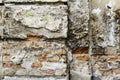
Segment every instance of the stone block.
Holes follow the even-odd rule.
[[[67,29],[68,31],[67,24],[68,24],[67,19],[67,6],[65,5],[61,5],[57,4],[55,5],[6,5],[5,8],[5,26],[4,31],[5,29],[5,35],[10,38],[20,38],[25,39],[29,35],[43,36],[49,38],[60,38],[58,37],[66,38],[67,36]]]
[[[92,33],[93,31],[92,35],[93,43],[96,48],[96,46],[100,47],[104,47],[102,48],[106,47],[111,46],[113,47],[118,45],[117,34],[118,30],[116,30],[120,27],[117,26],[117,21],[115,17],[116,16],[116,12],[115,12],[119,5],[119,0],[106,0],[102,1],[96,0],[92,0],[91,5],[92,3],[92,5],[91,9],[92,7],[90,22],[92,29]]]
[[[67,2],[67,0],[4,0],[4,2]]]
[[[64,42],[54,42],[38,41],[35,40],[31,41],[19,41],[8,41],[3,43],[3,52],[2,50],[3,56],[3,75],[10,76],[17,75],[22,76],[26,75],[37,76],[54,75],[59,75],[57,76],[63,75],[67,75],[67,65],[66,61],[67,49]]]
[[[68,80],[68,77],[63,77],[59,78],[55,77],[47,77],[41,78],[29,77],[12,77],[4,76],[6,77],[2,80]]]
[[[89,7],[88,2],[89,4],[88,0],[69,0],[68,4],[69,8],[69,13],[70,11],[69,16],[69,29],[68,34],[69,32],[68,36],[69,38],[68,43],[71,48],[86,47],[88,46],[88,31],[89,25],[88,27],[89,13]]]

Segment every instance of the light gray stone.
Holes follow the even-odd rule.
[[[120,0],[115,0],[117,1],[111,0],[113,3],[113,11],[119,10],[120,8],[120,4],[119,6]]]
[[[4,73],[1,73],[5,76],[6,75],[7,76],[11,76],[15,74],[16,70],[11,68],[3,68],[2,71]]]
[[[77,49],[72,51],[72,60],[70,64],[70,71],[71,77],[72,79],[70,80],[91,80],[91,76],[92,72],[91,73],[89,66],[90,68],[89,63],[89,58],[88,54],[90,54],[88,52],[89,48],[79,48]]]
[[[9,37],[20,38],[27,38],[27,35],[31,35],[44,36],[48,38],[54,38],[63,37],[67,37],[67,23],[68,25],[67,18],[67,14],[66,9],[67,11],[67,6],[65,5],[6,5],[5,12],[6,16],[5,14],[5,33],[8,35],[5,35]]]
[[[73,59],[70,66],[71,66],[70,72],[71,76],[71,80],[91,80],[91,74],[89,69],[89,65],[87,64],[90,64],[86,61],[79,60],[79,61],[75,59]]]
[[[28,77],[12,77],[4,76],[6,77],[2,80],[68,80],[68,77],[63,77],[59,78],[55,77],[50,77],[40,78]]]
[[[43,67],[42,66],[41,70],[56,70],[61,69],[61,70],[66,68],[68,66],[66,64],[62,63],[54,63],[44,62],[42,63]]]
[[[67,2],[67,0],[4,0],[4,2],[59,2],[57,1],[63,2]]]
[[[71,80],[91,80],[91,76],[86,74],[80,73],[81,72],[71,70]]]
[[[93,38],[94,45],[103,47],[112,46],[116,46],[117,42],[118,42],[116,36],[117,35],[116,32],[117,32],[116,30],[117,28],[116,23],[117,23],[115,19],[115,14],[114,9],[115,11],[118,7],[116,3],[116,1],[112,0],[99,1],[97,0],[92,0],[92,4],[91,19],[91,24],[93,31],[93,35],[92,40]],[[119,4],[118,0],[117,1]]]
[[[0,3],[2,3],[2,0],[0,0]]]

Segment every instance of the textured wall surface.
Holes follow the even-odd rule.
[[[0,80],[120,80],[120,0],[0,0]]]

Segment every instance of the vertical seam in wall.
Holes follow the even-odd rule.
[[[67,37],[65,42],[68,49],[68,52],[66,56],[67,56],[67,68],[68,76],[68,80],[71,80],[70,71],[70,63],[71,61],[69,59],[69,55],[72,53],[70,52],[71,50],[68,45],[68,42],[67,42],[69,38],[68,36],[69,32],[69,20],[70,22],[69,17],[69,12],[70,14],[69,9],[68,1],[70,0],[68,0],[67,3],[68,11],[67,9],[68,17],[67,15],[68,19],[67,21],[68,21],[67,29],[68,27]]]
[[[91,20],[91,10],[92,4],[92,0],[88,0],[89,10],[89,19],[88,24],[89,30],[88,28],[89,32],[88,31],[89,35],[89,67],[91,75],[91,78],[93,75],[93,60],[92,53],[93,55],[92,50],[93,45],[92,36],[92,27],[90,22]],[[92,80],[92,77],[91,79]]]
[[[68,29],[67,33],[67,37],[65,41],[65,43],[67,47],[68,50],[67,55],[67,66],[68,76],[68,80],[71,80],[71,67],[70,69],[72,55],[72,49],[70,48],[69,41],[69,37],[70,39],[69,35],[70,31],[69,32],[70,28],[70,17],[69,19],[70,14],[70,10],[69,1],[71,0],[67,0],[66,4],[67,2],[68,11],[67,9],[68,16],[66,17],[68,17],[67,21],[68,21],[67,29]]]
[[[2,79],[2,63],[3,65],[2,61],[3,63],[2,56],[2,46],[1,44],[0,51],[0,55],[1,63],[0,61],[1,66],[0,69],[1,67],[0,79]]]

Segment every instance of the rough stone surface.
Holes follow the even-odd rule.
[[[5,30],[4,28],[6,36],[13,38],[27,38],[28,35],[31,35],[44,36],[48,38],[56,38],[63,37],[63,38],[67,37],[67,22],[68,24],[67,18],[67,14],[66,9],[67,11],[67,6],[65,5],[59,5],[55,4],[57,5],[6,5],[5,10]]]
[[[98,1],[100,0],[92,0],[92,4],[91,19],[91,25],[93,29],[92,32],[93,30],[93,39],[92,37],[95,46],[105,47],[110,46],[116,46],[117,42],[118,43],[116,35],[118,34],[116,34],[117,30],[115,29],[117,29],[115,17],[115,13],[114,10],[116,10],[117,6],[114,6],[118,4],[114,4],[117,2],[113,0]]]
[[[7,77],[7,76],[2,80],[68,80],[68,78],[66,77],[56,78],[58,77],[49,77],[43,78],[39,78],[29,77],[31,78],[23,77]]]
[[[68,36],[69,38],[69,42],[68,44],[71,48],[84,47],[88,46],[88,27],[89,13],[88,0],[69,0],[68,4],[69,8],[69,13],[70,11],[69,18],[69,32]]]
[[[0,40],[0,80],[2,77],[2,42]]]
[[[24,41],[18,42],[8,41],[3,43],[3,48],[4,48],[2,52],[3,54],[3,75],[33,75],[37,76],[52,75],[67,75],[66,69],[67,67],[66,61],[67,49],[65,46],[64,42],[58,42],[60,43],[54,42],[37,41]]]
[[[120,80],[120,0],[0,0],[0,80]]]
[[[90,17],[90,23],[92,30],[92,43],[93,41],[92,50],[92,55],[91,57],[93,58],[92,61],[93,74],[94,78],[98,79],[99,80],[118,80],[120,79],[120,75],[119,71],[120,67],[120,54],[119,49],[120,51],[119,42],[119,26],[120,28],[119,19],[119,11],[118,7],[120,8],[118,4],[119,2],[120,4],[119,0],[113,1],[115,0],[106,0],[102,1],[96,0],[92,0],[91,4],[92,4],[91,8],[92,8]]]
[[[4,0],[4,2],[67,2],[67,0]]]
[[[2,6],[0,6],[0,36],[4,35],[3,34],[3,11],[4,7]]]

